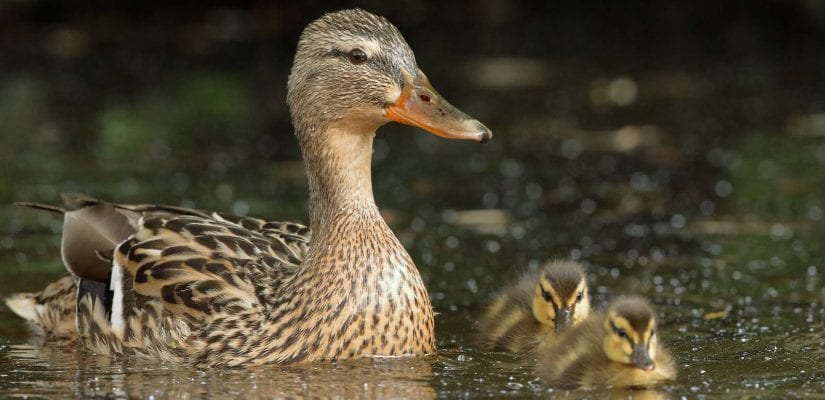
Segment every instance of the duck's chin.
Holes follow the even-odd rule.
[[[352,110],[346,115],[331,122],[328,129],[346,132],[351,134],[374,135],[376,130],[391,121],[384,116],[383,110],[370,108],[358,108]]]

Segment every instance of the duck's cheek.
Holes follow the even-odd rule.
[[[575,309],[573,321],[574,324],[577,324],[585,320],[589,315],[589,311],[590,309],[589,304],[584,304],[587,302],[582,302],[577,305]]]
[[[616,362],[624,364],[632,364],[632,361],[630,357],[632,350],[626,341],[617,338],[607,337],[604,343],[604,350],[609,359]]]
[[[648,352],[649,352],[649,354],[650,358],[655,360],[657,354],[656,349],[657,351],[657,346],[655,342],[656,341],[651,341]]]
[[[393,104],[398,101],[402,94],[402,87],[397,85],[392,85],[387,88],[385,94],[386,104]]]

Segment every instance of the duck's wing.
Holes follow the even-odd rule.
[[[102,282],[108,282],[111,265],[111,257],[115,248],[137,232],[143,219],[150,221],[169,220],[179,217],[189,217],[207,223],[222,225],[229,230],[228,234],[258,239],[269,240],[269,246],[277,258],[282,258],[291,263],[300,264],[306,252],[311,235],[309,228],[301,224],[289,222],[271,221],[248,217],[236,216],[176,206],[149,204],[132,205],[111,203],[76,193],[64,193],[62,207],[38,203],[15,203],[19,205],[63,214],[64,222],[61,246],[61,254],[65,265],[76,277]]]
[[[114,259],[115,269],[120,268],[133,280],[132,289],[135,294],[159,300],[167,311],[198,321],[213,319],[217,315],[230,315],[262,308],[265,302],[261,300],[275,290],[284,277],[292,274],[303,261],[309,236],[290,233],[291,228],[281,223],[269,223],[242,217],[235,222],[217,215],[205,216],[159,214],[146,216],[141,219],[138,231],[117,248]],[[124,300],[128,301],[128,288],[124,288]],[[295,233],[309,233],[301,231],[300,227]]]
[[[295,223],[267,221],[253,218],[232,216],[173,206],[157,205],[128,205],[111,203],[76,194],[66,194],[63,207],[31,203],[21,203],[27,206],[62,213],[64,217],[64,230],[61,251],[66,268],[80,279],[78,302],[78,328],[81,336],[91,337],[97,348],[120,350],[121,346],[110,342],[120,340],[127,346],[147,342],[153,326],[173,326],[168,317],[181,316],[175,321],[185,321],[193,328],[232,313],[259,314],[266,312],[263,299],[277,291],[285,276],[292,274],[303,262],[311,235],[307,227]]]

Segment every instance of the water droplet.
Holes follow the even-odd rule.
[[[705,200],[700,203],[700,211],[703,215],[708,216],[712,215],[714,213],[715,209],[715,205],[713,201],[709,200]]]
[[[725,198],[731,195],[733,190],[733,186],[729,181],[725,180],[720,180],[715,184],[714,189],[715,193],[720,197]]]
[[[807,215],[810,220],[817,221],[821,220],[823,217],[823,210],[821,207],[814,205],[815,206],[811,206],[808,210]]]
[[[586,214],[592,214],[596,209],[597,205],[595,201],[589,198],[586,198],[581,201],[580,207],[581,211]]]
[[[670,222],[671,226],[675,229],[681,229],[685,227],[686,221],[685,217],[681,214],[675,214],[671,217]]]
[[[574,159],[578,157],[581,153],[583,149],[580,141],[576,139],[567,139],[562,142],[560,151],[561,151],[562,156],[568,159]]]
[[[620,106],[626,106],[631,104],[636,100],[638,93],[638,88],[635,81],[628,77],[619,77],[609,82],[607,89],[607,98],[614,104]]]

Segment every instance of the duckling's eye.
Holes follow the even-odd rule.
[[[579,303],[582,301],[583,297],[583,292],[579,292],[576,299],[576,302]]]
[[[620,329],[616,329],[616,333],[619,337],[624,338],[628,338],[627,332],[622,328],[618,328]]]
[[[367,61],[368,58],[366,53],[362,49],[358,48],[353,48],[348,54],[348,58],[351,63],[357,65],[362,64]]]
[[[542,288],[541,291],[542,291],[542,295],[545,301],[549,302],[550,300],[551,302],[551,294],[547,291]]]

